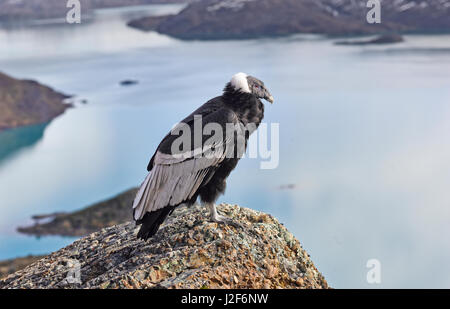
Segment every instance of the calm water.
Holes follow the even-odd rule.
[[[266,123],[280,123],[280,164],[276,170],[260,170],[258,159],[244,159],[229,179],[227,193],[220,200],[272,213],[297,236],[333,287],[450,287],[450,243],[447,238],[450,233],[450,52],[450,36],[408,36],[405,43],[384,47],[334,46],[332,41],[314,36],[296,36],[288,38],[224,42],[183,42],[153,33],[143,33],[125,26],[126,19],[143,14],[161,14],[177,11],[179,6],[153,6],[144,8],[103,10],[96,14],[93,21],[79,25],[47,25],[0,30],[0,70],[15,77],[36,79],[61,91],[88,100],[89,104],[78,104],[50,124],[0,133],[0,259],[53,251],[71,242],[72,238],[48,237],[39,239],[16,234],[15,227],[28,224],[31,214],[74,210],[111,196],[140,183],[146,173],[145,168],[157,144],[173,124],[211,97],[218,95],[231,75],[242,70],[264,80],[275,97],[275,104],[266,108]],[[381,262],[382,284],[373,286],[366,283],[367,261],[373,257]],[[140,84],[130,87],[120,87],[119,82],[124,79],[138,79]],[[294,189],[279,189],[289,184],[296,184]]]

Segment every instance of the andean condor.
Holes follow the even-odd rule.
[[[273,98],[261,80],[243,73],[237,73],[226,85],[222,95],[210,100],[199,108],[177,125],[171,131],[160,143],[147,168],[149,172],[137,193],[133,205],[133,218],[140,227],[137,237],[146,240],[154,235],[167,216],[177,207],[183,204],[190,206],[195,203],[198,197],[210,209],[211,221],[237,225],[232,220],[218,214],[214,203],[220,194],[224,193],[226,185],[226,179],[235,167],[245,151],[249,135],[257,129],[264,116],[264,106],[260,99],[264,99],[273,104]]]

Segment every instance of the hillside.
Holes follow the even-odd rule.
[[[280,36],[298,33],[311,33],[337,36],[371,34],[396,32],[407,33],[423,33],[450,32],[450,0],[431,0],[418,2],[402,0],[395,1],[387,0],[381,0],[381,24],[369,24],[366,19],[368,9],[366,0],[204,0],[199,2],[192,3],[178,14],[169,16],[163,19],[159,17],[149,17],[131,21],[128,25],[145,31],[154,30],[181,39],[201,39],[205,40],[228,39],[239,39]]]
[[[218,210],[242,224],[244,228],[236,228],[207,221],[207,210],[200,206],[178,208],[168,219],[155,236],[147,242],[136,239],[137,229],[133,223],[127,223],[110,227],[89,235],[9,276],[0,281],[0,288],[196,288],[328,288],[327,282],[314,265],[306,251],[302,248],[299,242],[286,228],[270,215],[237,206],[221,204]],[[78,265],[80,276],[70,277],[78,280],[67,280],[67,275],[74,272]]]
[[[31,80],[18,80],[1,73],[0,74],[0,130],[22,126],[45,123],[49,121],[63,113],[70,105],[62,103],[64,99],[69,97],[65,95]]]

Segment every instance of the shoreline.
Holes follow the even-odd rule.
[[[132,218],[132,212],[131,205],[135,195],[137,188],[133,188],[119,194],[111,198],[90,205],[78,210],[68,213],[57,212],[50,214],[40,214],[31,216],[37,221],[34,225],[23,227],[18,227],[17,230],[20,233],[35,236],[84,236],[104,228],[130,221]],[[51,220],[44,223],[39,223],[39,218],[45,218]]]

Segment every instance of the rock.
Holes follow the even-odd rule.
[[[123,86],[129,86],[138,84],[138,81],[136,80],[124,80],[120,82],[120,85]]]
[[[328,288],[327,282],[316,268],[306,252],[292,234],[272,216],[235,205],[221,204],[218,208],[221,213],[244,225],[242,229],[207,221],[208,213],[204,207],[198,206],[178,208],[168,219],[155,236],[147,242],[136,239],[137,229],[133,223],[126,223],[107,228],[89,235],[9,276],[0,281],[0,288],[190,288]]]
[[[0,131],[11,128],[46,123],[63,113],[71,105],[63,103],[68,96],[53,90],[34,81],[28,80],[18,80],[1,73],[0,74]]]
[[[381,0],[382,16],[382,23],[368,24],[366,17],[369,11],[367,7],[367,0],[223,0],[204,0],[192,3],[176,15],[163,18],[142,18],[138,21],[133,21],[129,24],[144,30],[154,29],[160,33],[187,40],[198,39],[202,40],[239,39],[281,36],[299,33],[310,33],[332,35],[353,35],[386,33],[386,31],[431,33],[442,32],[450,32],[450,8],[448,1],[434,0],[428,0],[424,6],[414,2],[408,3],[404,0],[397,1]]]
[[[46,218],[53,215],[54,219],[49,222],[43,223],[38,223],[28,227],[19,227],[17,230],[22,233],[38,236],[52,235],[69,236],[83,236],[99,230],[102,228],[126,222],[132,220],[132,215],[131,206],[137,189],[131,189],[110,199],[93,205],[72,213],[61,213],[46,215],[39,215],[38,218]]]
[[[402,42],[404,41],[403,37],[399,35],[393,34],[389,34],[391,35],[382,35],[370,40],[366,40],[346,41],[339,41],[334,44],[338,45],[375,45],[390,44]]]

